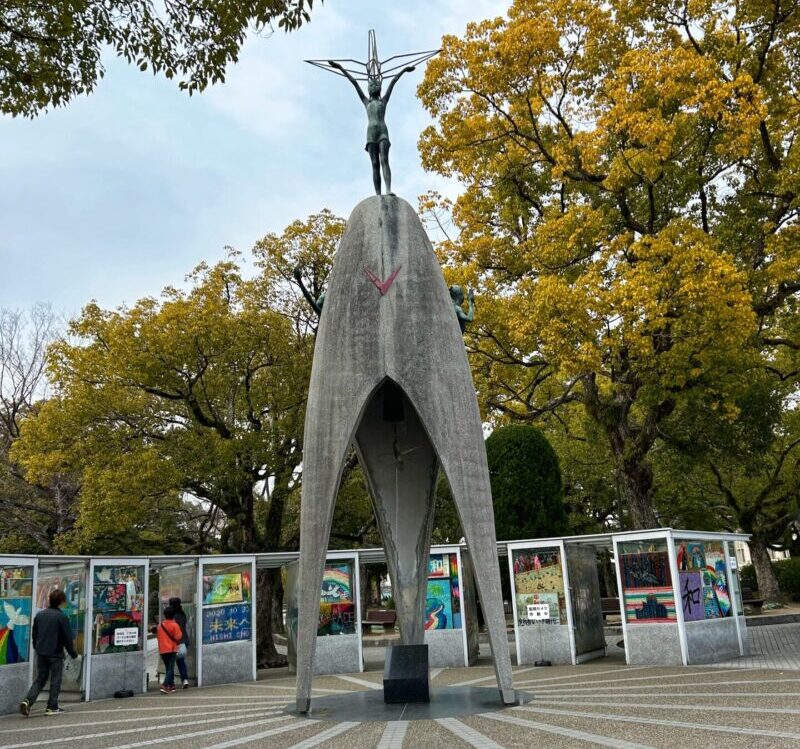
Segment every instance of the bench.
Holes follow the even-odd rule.
[[[749,606],[758,612],[760,612],[764,603],[764,599],[755,597],[757,591],[754,592],[751,588],[743,587],[741,590],[742,602],[744,606]]]
[[[397,617],[396,610],[368,610],[365,619],[362,620],[362,627],[366,627],[371,630],[372,626],[382,626],[384,631],[388,631],[394,628]]]
[[[601,599],[601,607],[602,615],[604,620],[609,616],[620,615],[620,603],[619,598],[613,597],[605,597]]]

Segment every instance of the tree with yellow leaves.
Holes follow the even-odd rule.
[[[615,462],[627,523],[636,529],[658,525],[652,502],[653,474],[649,456],[685,395],[702,391],[707,406],[734,420],[733,398],[752,369],[775,365],[777,377],[796,377],[794,364],[776,366],[799,345],[791,313],[800,284],[800,231],[797,226],[800,156],[795,144],[800,113],[795,71],[800,55],[798,3],[752,0],[734,4],[683,0],[515,0],[506,17],[469,24],[463,38],[444,36],[441,55],[430,62],[418,94],[435,121],[421,136],[420,148],[425,168],[460,179],[464,190],[452,207],[458,236],[441,245],[450,273],[479,288],[478,319],[469,341],[477,383],[487,412],[527,421],[577,402],[605,436]]]
[[[237,254],[213,266],[200,265],[187,279],[187,289],[166,288],[159,299],[144,298],[129,308],[105,310],[92,302],[70,325],[71,339],[58,340],[49,350],[49,377],[55,392],[22,425],[11,454],[30,482],[46,485],[53,475],[77,475],[81,482],[75,528],[56,540],[60,550],[85,552],[108,547],[110,538],[141,545],[141,528],[151,528],[155,519],[174,516],[175,508],[186,498],[207,511],[203,529],[185,528],[191,552],[251,552],[280,550],[287,508],[299,486],[305,406],[314,342],[288,286],[284,264],[299,248],[318,257],[323,274],[323,258],[335,248],[343,222],[326,212],[291,225],[282,235],[268,235],[253,250],[259,273],[249,278]],[[273,623],[280,622],[280,606],[271,611],[280,583],[279,569],[259,572],[258,642],[260,663],[272,665],[281,662],[272,642]]]

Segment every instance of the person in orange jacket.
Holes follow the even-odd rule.
[[[174,679],[174,672],[176,653],[180,644],[182,636],[181,628],[175,620],[175,611],[170,605],[163,610],[163,618],[157,629],[158,650],[165,667],[165,679],[159,690],[163,693],[168,694],[175,692]]]

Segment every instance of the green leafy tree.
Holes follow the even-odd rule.
[[[77,95],[91,93],[103,75],[102,53],[106,47],[144,71],[149,68],[179,82],[179,87],[189,92],[202,91],[209,84],[224,81],[227,65],[236,61],[249,28],[263,30],[275,25],[290,32],[308,20],[314,0],[239,0],[232,2],[201,0],[62,0],[55,2],[41,2],[33,0],[8,0],[0,5],[0,113],[33,117],[47,108],[64,105]]]
[[[687,403],[685,411],[665,426],[666,440],[653,458],[659,487],[655,499],[663,519],[672,525],[707,530],[742,531],[751,535],[749,546],[760,593],[766,600],[779,601],[781,593],[767,550],[789,548],[800,508],[800,415],[785,387],[777,387],[775,379],[766,372],[754,373],[745,393],[734,403],[738,416],[734,421],[722,417],[702,402]]]
[[[579,405],[597,427],[613,457],[626,528],[655,527],[653,456],[669,418],[698,397],[729,419],[737,418],[731,404],[755,367],[775,368],[774,376],[797,382],[798,321],[795,308],[800,282],[798,159],[800,108],[796,94],[798,12],[793,2],[718,3],[677,0],[514,0],[506,17],[469,24],[463,37],[444,36],[441,55],[430,62],[418,93],[435,122],[420,139],[424,167],[462,182],[463,191],[453,206],[453,230],[440,249],[452,271],[481,292],[476,299],[477,320],[468,339],[477,386],[487,414],[529,422],[566,405]]]
[[[485,441],[494,509],[497,540],[559,536],[567,532],[567,517],[564,506],[561,472],[555,451],[540,430],[530,425],[513,424],[497,428]]]

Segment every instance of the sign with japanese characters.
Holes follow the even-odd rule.
[[[237,603],[203,608],[202,638],[203,644],[209,644],[250,639],[252,634],[251,609],[250,603]]]

